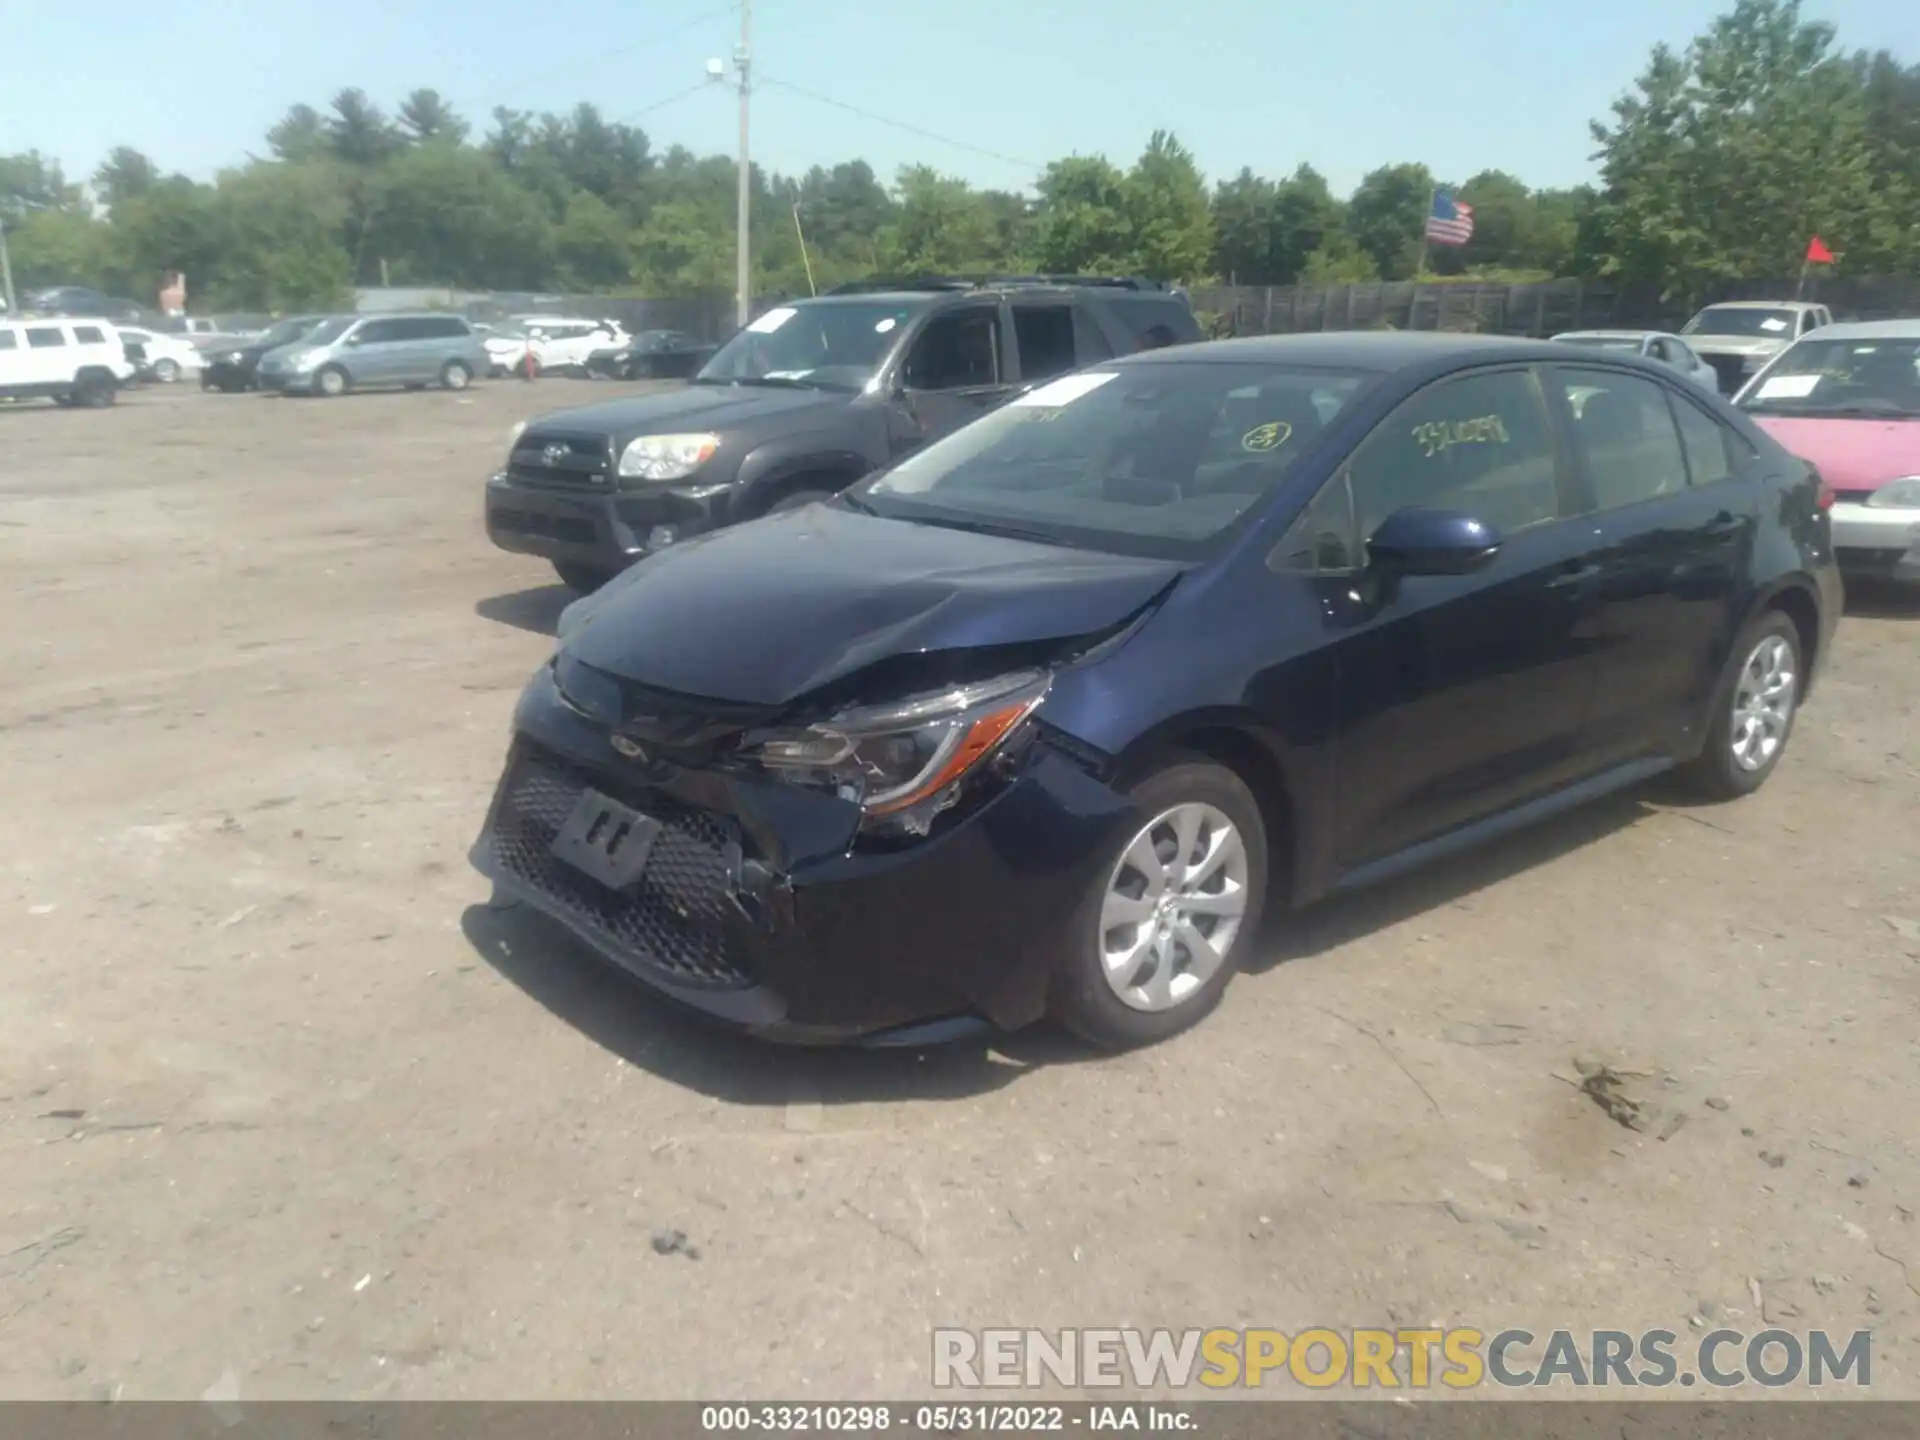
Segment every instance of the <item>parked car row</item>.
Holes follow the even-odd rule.
[[[1218,1001],[1269,912],[1357,887],[1670,769],[1713,798],[1750,794],[1778,766],[1838,623],[1848,509],[1897,511],[1910,500],[1892,444],[1859,470],[1807,459],[1794,425],[1857,420],[1920,429],[1919,330],[1822,331],[1776,357],[1733,405],[1654,337],[1585,344],[1356,332],[1201,343],[1178,297],[1137,287],[1033,284],[873,288],[779,307],[726,343],[684,389],[542,416],[517,429],[484,494],[487,531],[502,548],[545,556],[587,594],[561,614],[556,652],[527,685],[474,861],[503,894],[542,912],[681,1006],[770,1038],[903,1045],[1051,1016],[1104,1047],[1156,1042],[1201,1020]]]

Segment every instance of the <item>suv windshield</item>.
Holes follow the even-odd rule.
[[[266,330],[260,337],[259,344],[267,349],[290,344],[302,338],[316,323],[310,319],[294,319],[279,321]]]
[[[1808,416],[1883,416],[1920,418],[1920,335],[1898,338],[1803,340],[1784,353],[1740,399],[1740,408],[1751,413]]]
[[[1720,306],[1706,308],[1690,320],[1681,333],[1770,339],[1790,337],[1797,313],[1789,310],[1758,309]]]
[[[310,345],[323,345],[339,338],[356,322],[355,316],[322,321],[304,334],[304,342]]]
[[[1324,428],[1374,380],[1372,375],[1267,364],[1133,364],[1071,374],[1030,393],[926,448],[851,493],[851,503],[885,516],[1119,552],[1188,559],[1208,552],[1229,527],[1276,487]]]
[[[873,375],[899,337],[899,329],[925,306],[914,301],[865,299],[820,301],[770,310],[730,338],[697,374],[696,383],[791,384],[857,392]]]

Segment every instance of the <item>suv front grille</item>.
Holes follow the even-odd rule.
[[[595,934],[624,960],[675,985],[714,989],[745,988],[752,980],[728,941],[725,922],[740,851],[728,825],[712,814],[681,806],[653,793],[625,795],[603,778],[589,776],[548,752],[523,741],[516,744],[495,810],[490,839],[495,861],[503,870]],[[549,846],[589,785],[630,803],[663,825],[639,880],[622,891],[613,891],[553,855]]]
[[[523,435],[512,449],[508,467],[511,477],[523,483],[573,489],[608,489],[611,469],[608,442],[603,438]]]

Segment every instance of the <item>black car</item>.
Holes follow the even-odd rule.
[[[1183,297],[1135,283],[980,282],[943,279],[850,290],[770,310],[730,338],[686,387],[548,415],[516,431],[506,463],[485,488],[486,526],[495,546],[548,558],[568,585],[589,591],[643,555],[715,528],[822,499],[1005,401],[1022,387],[1151,344],[1198,339],[1199,329]]]
[[[232,343],[209,349],[205,354],[201,377],[201,389],[234,392],[259,389],[258,372],[260,361],[269,351],[297,342],[315,327],[331,317],[324,315],[307,315],[287,318],[273,323],[264,332],[241,343]]]
[[[589,377],[628,380],[659,378],[687,378],[698,372],[715,353],[716,346],[704,344],[681,332],[670,330],[646,330],[633,335],[623,344],[595,351],[588,358],[585,369]]]
[[[1361,885],[1677,766],[1715,797],[1754,791],[1777,765],[1841,611],[1825,484],[1744,416],[1656,363],[1542,343],[1430,334],[1335,334],[1204,343],[1135,356],[1055,380],[831,500],[666,549],[563,613],[558,651],[529,684],[475,861],[504,891],[557,919],[656,989],[705,1013],[778,1038],[919,1041],[969,1025],[1021,1026],[1050,1014],[1104,1046],[1153,1042],[1207,1014],[1252,946],[1263,912]]]

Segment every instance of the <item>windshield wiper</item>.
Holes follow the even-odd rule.
[[[858,513],[879,517],[882,513],[866,502],[848,492],[841,492],[836,498],[842,504]]]
[[[1920,411],[1892,401],[1867,400],[1838,405],[1821,410],[1819,414],[1849,417],[1920,418]]]
[[[941,516],[915,515],[908,518],[917,523],[1005,538],[1068,548],[1083,548],[1053,533],[989,520]]]

